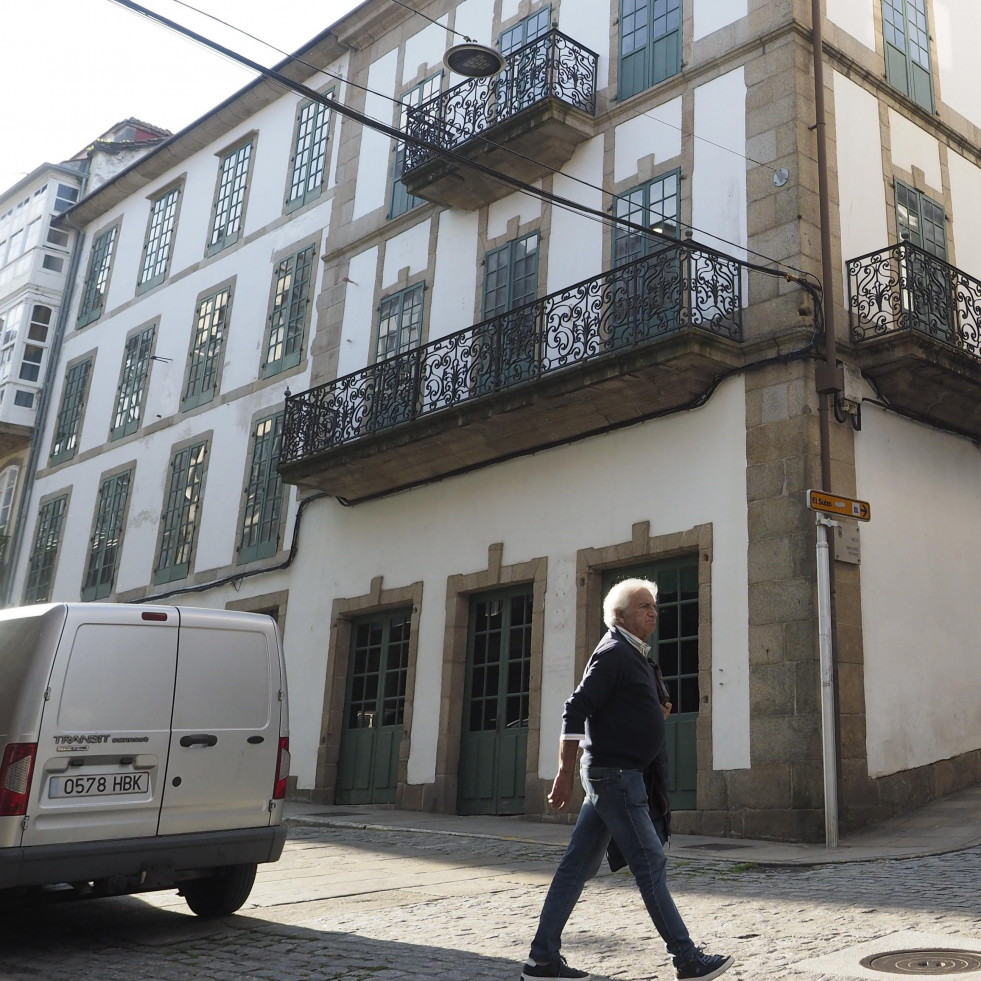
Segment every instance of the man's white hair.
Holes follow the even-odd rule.
[[[635,578],[629,578],[616,583],[606,595],[603,606],[604,622],[608,628],[613,628],[619,620],[621,615],[627,608],[634,593],[642,589],[648,589],[656,603],[658,588],[655,583],[645,579]]]

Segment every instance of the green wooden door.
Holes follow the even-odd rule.
[[[394,802],[397,787],[399,751],[403,730],[411,610],[407,609],[355,621],[353,627],[345,709],[345,727],[342,733],[335,798],[337,804],[378,804]]]
[[[532,610],[532,588],[524,587],[476,597],[471,601],[459,784],[458,810],[462,814],[523,814],[527,750]]]
[[[664,679],[671,693],[672,711],[666,723],[666,744],[670,768],[669,789],[672,810],[695,809],[697,772],[696,737],[699,700],[698,675],[698,573],[696,556],[610,571],[603,576],[603,595],[617,582],[626,578],[645,578],[658,584],[658,623],[651,645],[651,654],[660,665]]]

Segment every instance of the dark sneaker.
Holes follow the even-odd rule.
[[[687,959],[682,962],[675,961],[677,979],[700,979],[707,981],[718,977],[731,967],[734,962],[733,956],[705,954],[700,948],[696,948],[693,954]]]
[[[587,981],[592,976],[587,972],[572,968],[566,962],[564,957],[559,957],[558,959],[547,964],[541,964],[533,966],[528,964],[523,965],[521,977],[522,981],[534,981],[538,979],[560,978],[569,979],[580,979],[580,981]]]

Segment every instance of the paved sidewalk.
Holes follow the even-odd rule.
[[[799,844],[731,838],[717,838],[689,835],[673,835],[668,854],[692,860],[721,860],[742,863],[807,865],[927,856],[955,851],[981,844],[981,784],[855,834],[841,837],[835,849],[822,844]],[[434,814],[365,805],[337,806],[298,802],[287,803],[286,822],[297,825],[429,832],[543,844],[565,847],[571,832],[571,825],[543,822],[521,817],[465,816]]]

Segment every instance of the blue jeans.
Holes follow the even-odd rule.
[[[540,963],[555,961],[560,953],[562,932],[588,880],[596,875],[612,837],[620,848],[635,879],[655,928],[676,960],[688,957],[696,949],[668,889],[666,871],[667,861],[649,814],[646,788],[641,771],[601,767],[582,767],[582,781],[586,796],[567,849],[552,880],[540,917],[539,927],[531,946],[530,957]]]

